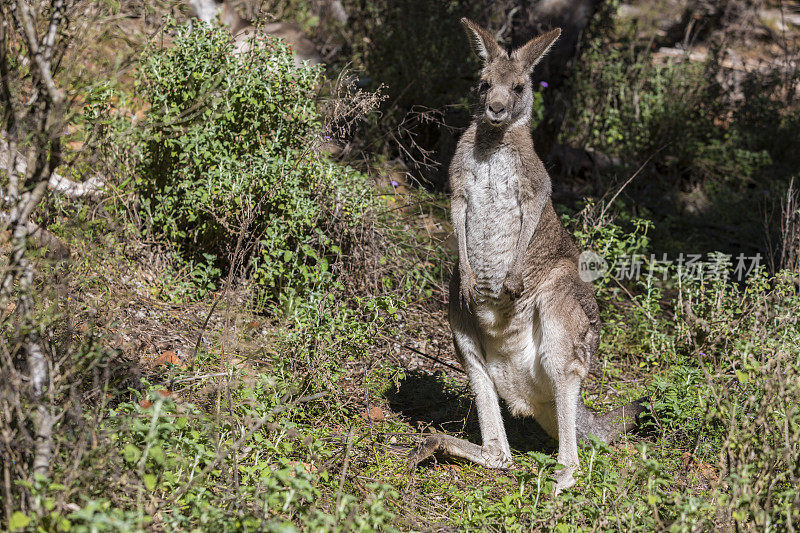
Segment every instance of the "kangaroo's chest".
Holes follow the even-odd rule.
[[[466,189],[467,210],[466,217],[466,236],[469,261],[476,276],[479,289],[491,295],[499,294],[504,279],[514,254],[521,226],[522,213],[519,199],[520,177],[520,168],[519,157],[512,149],[502,147],[486,158],[467,160],[465,177],[468,181]]]

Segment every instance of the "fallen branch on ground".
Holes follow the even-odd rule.
[[[30,245],[34,248],[46,248],[48,256],[54,259],[64,259],[70,257],[70,248],[53,233],[30,220],[25,223],[26,232],[30,241]],[[10,241],[11,235],[11,230],[6,230],[5,234],[0,234],[0,248]],[[0,223],[10,225],[11,223],[11,216],[7,213],[0,213]]]
[[[55,172],[50,175],[47,188],[69,198],[78,198],[85,197],[96,198],[105,195],[105,184],[102,178],[98,176],[94,176],[83,182],[77,182],[70,179]],[[9,169],[9,157],[13,157],[14,169],[18,175],[25,175],[27,170],[27,164],[24,157],[18,151],[14,150],[13,155],[8,143],[5,139],[5,132],[0,132],[0,168],[5,169]]]

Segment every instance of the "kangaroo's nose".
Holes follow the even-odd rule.
[[[505,111],[505,108],[504,104],[498,102],[494,102],[489,104],[489,109],[493,114],[498,115],[499,115]]]

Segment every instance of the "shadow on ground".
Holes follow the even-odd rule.
[[[458,382],[441,373],[433,374],[417,370],[406,372],[406,378],[401,380],[396,388],[392,388],[385,394],[392,410],[406,418],[412,426],[421,430],[431,427],[437,431],[465,438],[476,443],[481,443],[480,431],[474,402],[466,382]],[[534,451],[552,454],[556,449],[556,443],[536,422],[533,418],[513,418],[503,405],[503,416],[510,445],[513,451],[523,453]]]

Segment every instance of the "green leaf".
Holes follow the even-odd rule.
[[[165,457],[163,449],[159,446],[154,446],[149,450],[149,454],[150,458],[152,458],[155,463],[159,465],[163,465]]]
[[[156,486],[157,477],[153,474],[145,474],[143,479],[145,487],[148,491],[153,491]]]
[[[58,523],[58,530],[66,532],[71,530],[71,522],[66,518],[61,517]]]
[[[23,512],[15,511],[12,515],[9,521],[9,530],[12,532],[21,530],[25,528],[30,523],[30,519]]]
[[[137,461],[141,456],[141,452],[138,447],[130,443],[125,445],[123,452],[123,456],[126,462],[133,463]]]

